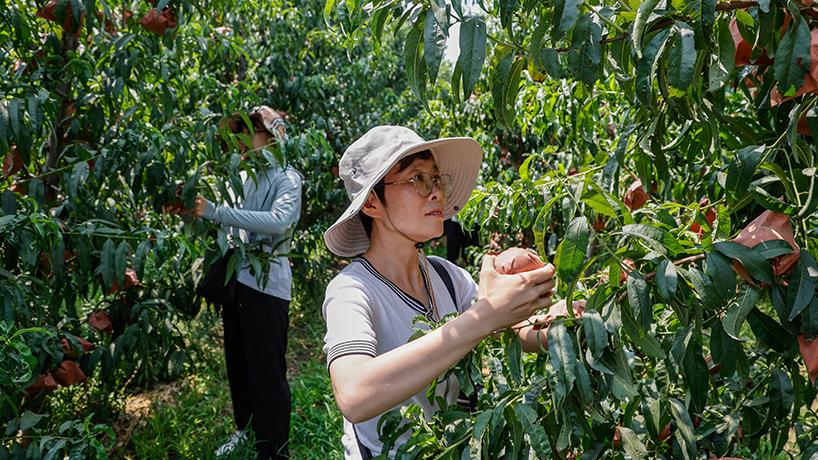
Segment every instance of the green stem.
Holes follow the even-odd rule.
[[[585,0],[581,4],[581,5],[592,11],[602,20],[615,30],[620,33],[626,33],[626,31],[618,25],[609,19],[605,17],[600,13],[591,5]]]
[[[494,42],[499,45],[506,46],[518,51],[525,52],[529,52],[529,50],[518,45],[506,42],[495,37],[490,34],[487,34],[487,37]]]

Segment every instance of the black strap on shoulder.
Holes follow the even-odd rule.
[[[357,429],[355,424],[353,424],[353,429],[359,449],[359,451],[361,454],[362,460],[371,460],[373,457],[371,450],[367,447],[361,443],[360,438],[358,434]]]
[[[454,288],[452,279],[447,269],[443,265],[440,261],[433,258],[427,258],[428,261],[433,267],[443,281],[454,304],[456,310],[459,311],[459,305],[457,299],[456,293]]]

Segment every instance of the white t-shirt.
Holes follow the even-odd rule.
[[[335,359],[342,356],[360,354],[375,357],[407,343],[410,336],[415,332],[412,328],[414,318],[421,315],[432,321],[432,305],[425,306],[402,290],[382,275],[365,258],[357,258],[341,271],[328,285],[323,306],[323,315],[327,324],[324,351],[328,357],[328,366]],[[477,295],[477,285],[466,271],[441,258],[430,256],[441,262],[451,277],[458,305],[454,304],[443,281],[430,263],[430,278],[440,317],[457,312],[462,312],[469,308]],[[361,459],[355,435],[356,431],[363,445],[369,448],[374,456],[380,455],[382,446],[377,431],[379,416],[354,426],[345,419],[343,441],[346,459]],[[444,382],[437,382],[436,395],[443,397],[449,405],[456,403],[460,387],[456,377],[452,375]],[[439,408],[431,406],[426,395],[429,386],[395,408],[417,403],[422,409],[428,418]],[[405,433],[397,443],[396,447],[406,442],[412,433]],[[419,263],[421,271],[426,272],[420,254]],[[394,450],[389,453],[391,458],[396,454]]]

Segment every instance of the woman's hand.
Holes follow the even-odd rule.
[[[163,206],[163,212],[167,214],[174,215],[190,214],[192,217],[202,218],[207,207],[208,200],[200,195],[196,197],[193,207],[187,211],[183,205],[177,205],[167,204]]]
[[[514,325],[529,318],[535,311],[549,308],[552,303],[551,297],[555,283],[553,279],[554,265],[548,264],[542,268],[512,275],[501,275],[494,268],[494,262],[495,256],[487,255],[483,258],[477,302],[468,310],[473,310],[480,315],[481,321],[488,327],[493,328],[489,333]]]

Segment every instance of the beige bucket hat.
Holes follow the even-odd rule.
[[[424,150],[430,150],[441,173],[450,175],[454,183],[453,193],[446,201],[443,217],[447,219],[457,214],[466,204],[475,186],[482,161],[483,151],[475,140],[467,137],[445,138],[427,141],[408,128],[397,126],[378,126],[369,131],[347,148],[339,164],[339,175],[343,181],[351,203],[341,216],[324,234],[324,240],[330,251],[339,256],[350,257],[362,254],[369,248],[370,243],[360,219],[357,215],[373,188],[400,159]]]

